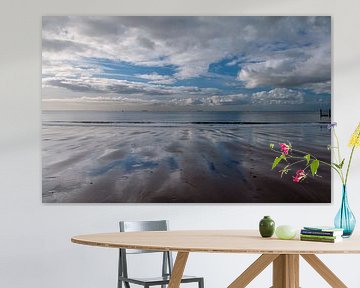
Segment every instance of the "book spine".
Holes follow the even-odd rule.
[[[334,236],[334,232],[328,231],[320,231],[310,230],[306,230],[302,229],[301,232],[301,234],[306,235],[311,235],[328,236]]]
[[[329,239],[321,238],[317,238],[301,237],[301,239],[300,237],[301,241],[306,241],[321,242],[334,243],[337,241],[334,239]]]
[[[300,234],[301,237],[306,238],[322,239],[336,239],[342,237],[340,236],[338,237],[334,236],[330,236],[314,235],[308,235]]]

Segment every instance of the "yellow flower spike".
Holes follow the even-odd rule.
[[[350,140],[349,142],[349,146],[352,147],[360,147],[360,121],[357,127],[352,135]]]

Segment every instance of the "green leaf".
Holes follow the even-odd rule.
[[[343,159],[339,165],[339,167],[341,170],[344,164],[345,160],[345,159]]]
[[[275,158],[273,164],[272,163],[272,168],[271,168],[272,170],[279,164],[282,159],[286,159],[286,158],[283,154],[280,156]]]
[[[274,160],[273,164],[272,165],[272,169],[271,167],[272,170],[278,165],[281,160],[281,158],[280,157],[276,157]]]
[[[316,174],[319,166],[319,160],[315,159],[315,161],[314,159],[310,165],[310,167],[312,175],[313,176]]]
[[[311,158],[310,154],[308,154],[303,157],[307,160],[307,164],[309,164]]]
[[[342,168],[344,164],[345,159],[344,158],[340,164],[339,164],[332,162],[333,165],[339,169],[343,169]]]
[[[272,150],[274,148],[274,144],[270,143],[272,144],[269,145]]]

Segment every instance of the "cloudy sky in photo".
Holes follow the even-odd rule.
[[[87,17],[81,16],[69,17],[47,16],[43,18],[42,33],[42,97],[45,104],[56,107],[65,108],[74,105],[86,107],[94,105],[122,108],[132,107],[151,108],[159,107],[182,110],[187,108],[215,110],[235,110],[244,107],[279,107],[292,105],[298,109],[315,109],[328,106],[331,100],[331,17],[112,17]]]

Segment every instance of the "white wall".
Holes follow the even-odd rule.
[[[289,223],[299,227],[305,223],[331,223],[340,202],[340,184],[334,174],[333,188],[334,200],[332,205],[122,205],[45,205],[41,203],[41,154],[40,131],[41,15],[92,14],[119,15],[333,15],[333,102],[334,120],[339,122],[339,133],[344,145],[359,119],[360,43],[359,33],[360,21],[360,2],[356,0],[341,1],[327,0],[304,0],[300,1],[284,0],[223,0],[219,1],[199,0],[142,0],[105,0],[101,1],[79,0],[40,0],[26,1],[12,0],[2,2],[0,9],[0,201],[0,287],[21,288],[116,287],[116,250],[81,246],[70,244],[70,236],[77,234],[117,230],[117,220],[122,219],[154,219],[167,218],[172,222],[172,229],[185,229],[256,228],[259,220],[263,215],[271,214],[278,224]],[[248,255],[192,254],[186,272],[205,276],[207,288],[225,287],[257,256]],[[321,256],[350,287],[360,287],[360,279],[357,274],[360,255]],[[360,220],[360,185],[356,178],[360,171],[360,151],[358,151],[349,185],[350,199],[355,214]],[[301,287],[329,287],[306,264],[301,262]],[[271,272],[268,268],[250,287],[269,287]],[[147,270],[138,261],[139,270]]]

